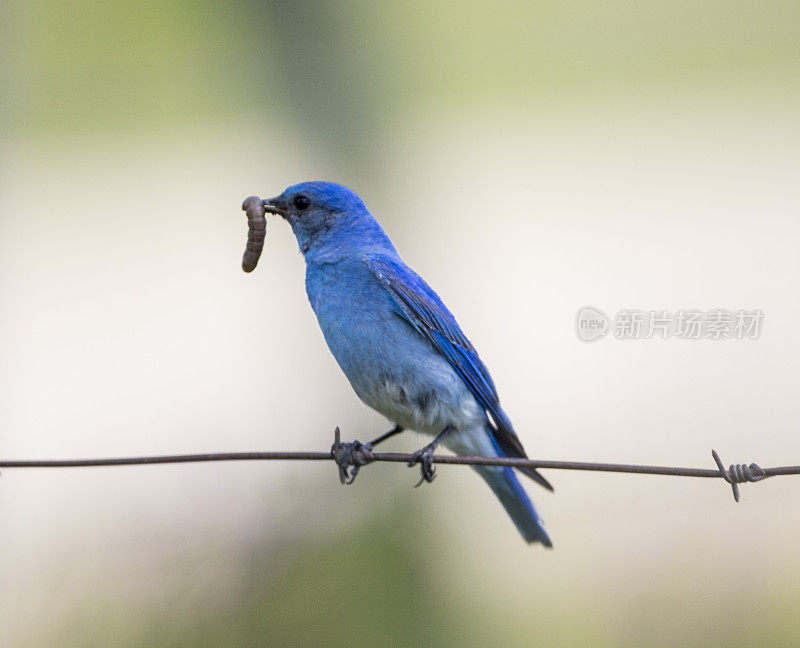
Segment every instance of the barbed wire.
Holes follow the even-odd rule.
[[[277,460],[300,461],[333,461],[338,465],[341,483],[352,483],[360,467],[375,462],[409,463],[420,459],[416,454],[372,452],[368,445],[341,443],[339,427],[335,429],[335,439],[330,451],[271,451],[200,453],[169,455],[79,459],[0,460],[0,468],[54,468],[120,466],[235,461],[256,461]],[[732,464],[726,469],[716,451],[712,450],[712,456],[718,468],[697,468],[628,464],[475,456],[433,455],[433,464],[450,465],[489,466],[601,472],[704,478],[720,478],[731,485],[735,502],[740,500],[739,484],[760,481],[770,477],[792,475],[800,475],[800,466],[789,466],[762,468],[757,464]],[[347,472],[353,466],[353,476]]]

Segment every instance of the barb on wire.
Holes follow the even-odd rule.
[[[351,443],[341,443],[340,438],[340,428],[336,426],[334,436],[334,443],[331,448],[331,454],[338,467],[340,481],[342,485],[351,485],[355,480],[361,467],[373,462],[374,458],[372,451],[372,447],[371,443],[363,444],[357,440]],[[352,467],[352,474],[348,474],[348,467]]]
[[[328,452],[289,451],[265,452],[233,452],[85,459],[0,460],[0,468],[47,468],[117,466],[232,461],[294,460],[305,461],[334,461],[337,465],[340,481],[344,484],[352,484],[361,467],[373,462],[407,463],[416,455],[401,453],[375,453],[369,444],[340,442],[340,429],[336,428],[334,444]],[[549,460],[496,457],[433,455],[432,462],[438,464],[511,467],[528,467],[532,468],[707,478],[720,478],[731,485],[735,499],[738,503],[740,497],[738,485],[747,482],[756,482],[770,477],[788,475],[800,475],[800,466],[790,466],[762,468],[756,463],[732,465],[726,470],[717,453],[712,450],[712,456],[717,465],[716,469]]]
[[[734,498],[736,502],[740,502],[740,496],[738,484],[748,482],[756,482],[764,479],[768,476],[765,471],[755,463],[751,463],[749,466],[745,464],[732,464],[726,472],[723,464],[716,451],[712,449],[712,456],[718,467],[722,478],[731,485]]]

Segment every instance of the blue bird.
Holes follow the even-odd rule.
[[[406,429],[436,437],[415,454],[410,466],[419,462],[424,480],[433,480],[432,453],[440,443],[457,454],[506,457],[526,457],[525,451],[500,403],[492,377],[455,319],[432,288],[402,260],[389,238],[358,195],[342,185],[325,182],[306,182],[289,187],[278,197],[264,201],[264,209],[281,215],[290,224],[306,262],[306,290],[327,344],[360,400],[393,422],[395,427],[366,446],[370,447]],[[495,493],[525,540],[553,546],[542,522],[512,468],[479,466],[474,468]],[[534,469],[521,467],[520,471],[551,491],[553,487]]]

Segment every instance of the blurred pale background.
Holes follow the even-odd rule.
[[[325,347],[304,293],[302,260],[287,226],[270,219],[265,254],[253,276],[238,268],[247,230],[238,205],[247,194],[274,195],[295,181],[329,178],[356,188],[385,226],[406,259],[443,295],[492,371],[504,404],[532,457],[709,466],[712,446],[728,461],[799,464],[798,405],[800,290],[800,5],[796,2],[347,3],[5,2],[0,31],[0,457],[43,458],[258,449],[326,449],[335,425],[362,441],[386,429],[386,422],[359,403]],[[0,641],[3,646],[517,645],[564,646],[796,646],[800,597],[800,481],[787,477],[744,488],[740,505],[715,481],[549,471],[554,496],[526,483],[556,544],[552,553],[524,545],[488,490],[467,468],[443,467],[433,485],[413,490],[418,473],[397,465],[373,465],[349,488],[339,487],[332,464],[241,463],[48,471],[5,471],[0,482]],[[583,344],[574,335],[574,313],[588,303],[604,309],[761,308],[766,315],[760,340],[692,343],[675,339]],[[421,438],[393,441],[396,450],[416,449]]]

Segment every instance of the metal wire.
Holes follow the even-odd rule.
[[[335,432],[335,440],[330,452],[287,451],[283,452],[235,452],[81,459],[0,460],[0,468],[56,468],[118,466],[233,461],[289,460],[300,461],[335,461],[343,479],[353,483],[347,472],[348,467],[359,467],[375,462],[409,463],[412,459],[419,459],[415,455],[402,453],[381,453],[373,452],[363,444],[342,444],[338,427]],[[608,463],[528,459],[501,457],[435,455],[432,460],[434,464],[453,465],[526,467],[542,469],[570,470],[703,478],[721,478],[731,485],[735,501],[739,501],[740,497],[738,485],[747,482],[753,483],[770,477],[790,475],[800,475],[800,466],[790,466],[763,468],[756,464],[733,464],[726,470],[716,451],[712,451],[712,457],[717,465],[715,469]]]
[[[749,466],[745,464],[732,464],[726,472],[723,464],[716,451],[712,450],[712,456],[717,464],[722,477],[731,485],[734,498],[737,503],[740,499],[740,494],[738,484],[748,482],[756,482],[764,479],[769,476],[766,471],[756,464],[752,462]]]

